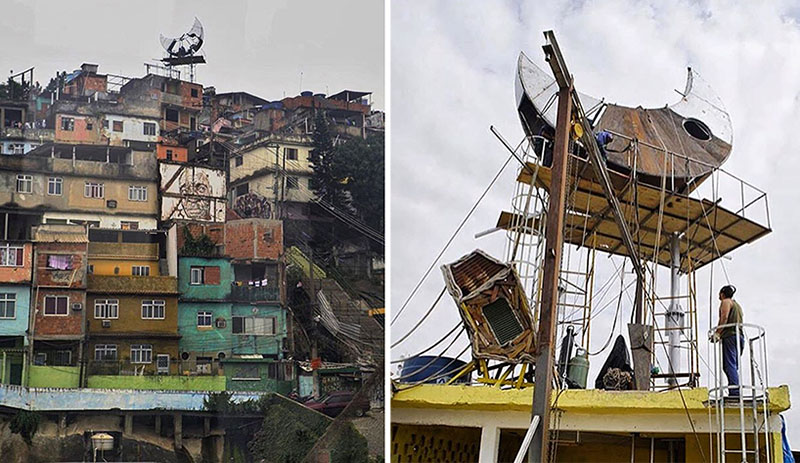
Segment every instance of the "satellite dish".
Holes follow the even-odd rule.
[[[160,41],[163,47],[171,57],[180,58],[191,56],[198,52],[203,44],[203,27],[199,20],[195,17],[194,23],[189,31],[176,38],[169,38],[160,33]]]

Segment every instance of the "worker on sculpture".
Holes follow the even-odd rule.
[[[731,285],[727,285],[720,288],[719,297],[720,302],[719,311],[719,321],[714,334],[722,342],[723,362],[723,370],[728,380],[729,392],[730,397],[739,397],[740,392],[739,387],[740,383],[739,372],[739,359],[744,346],[744,338],[741,325],[743,321],[743,312],[741,306],[732,298],[737,289]]]
[[[607,163],[608,153],[607,149],[607,145],[613,141],[613,135],[607,131],[603,130],[595,133],[595,138],[601,154],[603,161]]]

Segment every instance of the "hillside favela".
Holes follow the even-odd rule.
[[[203,26],[197,19],[189,32],[175,39],[161,37],[162,51],[153,37],[153,53],[164,57],[142,65],[138,76],[108,73],[90,57],[52,75],[39,75],[35,56],[18,66],[0,88],[0,461],[6,462],[89,461],[230,462],[271,461],[370,461],[383,452],[384,226],[384,113],[372,105],[371,88],[304,89],[283,95],[258,95],[229,89],[225,82],[203,82]]]

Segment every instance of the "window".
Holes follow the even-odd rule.
[[[93,122],[89,121],[87,121],[86,124],[86,130],[92,130],[93,128]]]
[[[139,223],[136,221],[120,221],[120,226],[122,230],[138,230],[139,228]]]
[[[104,183],[85,182],[84,196],[88,198],[104,198]]]
[[[88,266],[87,264],[87,274],[94,274],[94,266],[93,264],[89,264]]]
[[[212,327],[212,312],[197,312],[197,327]]]
[[[46,364],[47,354],[45,353],[36,353],[34,357],[34,365],[41,366],[45,366]]]
[[[199,94],[198,89],[195,88],[191,88],[190,91],[191,97],[196,98],[197,98]]]
[[[112,121],[112,130],[115,132],[123,132],[123,121]]]
[[[276,330],[276,317],[240,317],[234,316],[232,330],[233,334],[252,335],[274,335]]]
[[[21,193],[32,193],[32,175],[23,175],[21,174],[16,176],[16,192]]]
[[[171,149],[167,149],[166,152],[166,159],[168,160],[172,160],[173,158],[173,150]]]
[[[16,295],[13,293],[0,293],[0,319],[11,319],[15,318],[15,309]]]
[[[135,276],[149,276],[150,272],[150,267],[148,266],[132,266],[132,275]]]
[[[118,319],[119,301],[116,299],[108,299],[102,300],[95,300],[94,313],[94,319]]]
[[[299,181],[298,177],[292,176],[288,176],[287,179],[287,189],[298,189],[299,187]]]
[[[142,300],[142,319],[165,319],[165,300]]]
[[[117,361],[117,345],[99,344],[95,345],[94,358],[95,361]]]
[[[176,122],[176,124],[179,120],[179,111],[174,109],[169,109],[169,108],[165,110],[165,119],[170,122]]]
[[[190,285],[200,285],[204,284],[204,267],[192,267],[190,270]]]
[[[129,201],[147,201],[147,186],[140,186],[130,185],[129,188]]]
[[[44,316],[68,316],[68,306],[69,298],[66,296],[45,296],[44,303]]]
[[[241,196],[245,195],[249,193],[249,185],[250,184],[246,183],[244,184],[238,185],[235,190],[237,199],[240,195]]]
[[[238,366],[235,370],[232,376],[231,380],[250,381],[260,381],[261,379],[258,368],[257,366],[249,366],[245,365],[243,366]]]
[[[5,267],[12,267],[23,266],[24,247],[20,246],[17,246],[6,244],[0,247],[0,266]]]
[[[152,363],[152,345],[148,344],[132,344],[131,347],[131,354],[130,358],[132,363],[137,364],[147,364]]]
[[[54,353],[53,360],[53,366],[68,366],[72,364],[71,360],[72,350],[59,350]]]
[[[309,178],[308,177],[307,182],[308,189],[313,191],[315,186],[315,182],[314,182],[313,178]]]
[[[61,130],[64,131],[73,131],[74,129],[74,118],[70,117],[66,117],[62,116],[61,119]]]
[[[58,196],[62,195],[63,189],[63,179],[59,177],[49,177],[48,182],[48,195],[58,195]]]
[[[102,124],[103,128],[108,129],[109,127],[109,121],[106,119],[105,118],[102,122]]]
[[[156,124],[151,122],[147,122],[143,123],[143,134],[149,136],[155,136],[156,134]]]
[[[284,148],[284,152],[286,160],[297,160],[298,158],[298,150],[295,148]]]
[[[238,167],[243,165],[243,157],[240,155],[239,155],[235,157],[235,166]]]
[[[24,144],[18,143],[13,143],[9,145],[9,150],[11,154],[24,154]]]

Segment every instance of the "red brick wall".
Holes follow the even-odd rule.
[[[191,223],[185,223],[187,224],[178,225],[177,234],[177,246],[179,250],[184,246],[184,229],[187,227],[192,236],[196,238],[203,234],[207,234],[213,242],[218,244],[223,242],[223,225],[219,224],[215,224],[211,225],[207,224]]]
[[[48,289],[40,288],[38,294],[35,307],[36,311],[34,330],[34,336],[45,335],[81,335],[83,332],[83,314],[86,310],[86,299],[84,291]],[[44,316],[44,298],[49,295],[69,296],[68,316]],[[78,302],[82,304],[84,310],[78,311],[72,311],[72,304]]]
[[[279,259],[283,252],[282,222],[276,220],[254,219],[245,219],[227,222],[225,226],[225,251],[227,255],[236,259],[270,259],[275,260]]]
[[[204,269],[204,283],[208,285],[219,285],[221,280],[221,274],[219,266],[205,266]]]
[[[35,285],[50,286],[68,286],[74,288],[85,288],[86,284],[86,263],[87,243],[37,243],[36,247],[37,255],[35,264],[36,266],[36,278]],[[69,270],[55,270],[47,269],[47,256],[51,254],[68,255],[72,256],[72,263],[73,269]]]
[[[185,82],[181,82],[181,86],[180,90],[182,101],[183,106],[190,108],[200,108],[202,105],[203,89],[202,85],[194,83]],[[195,89],[197,96],[192,98],[191,94],[191,89]]]
[[[31,281],[32,269],[32,243],[23,243],[23,267],[0,267],[0,282],[13,283],[20,282]]]

